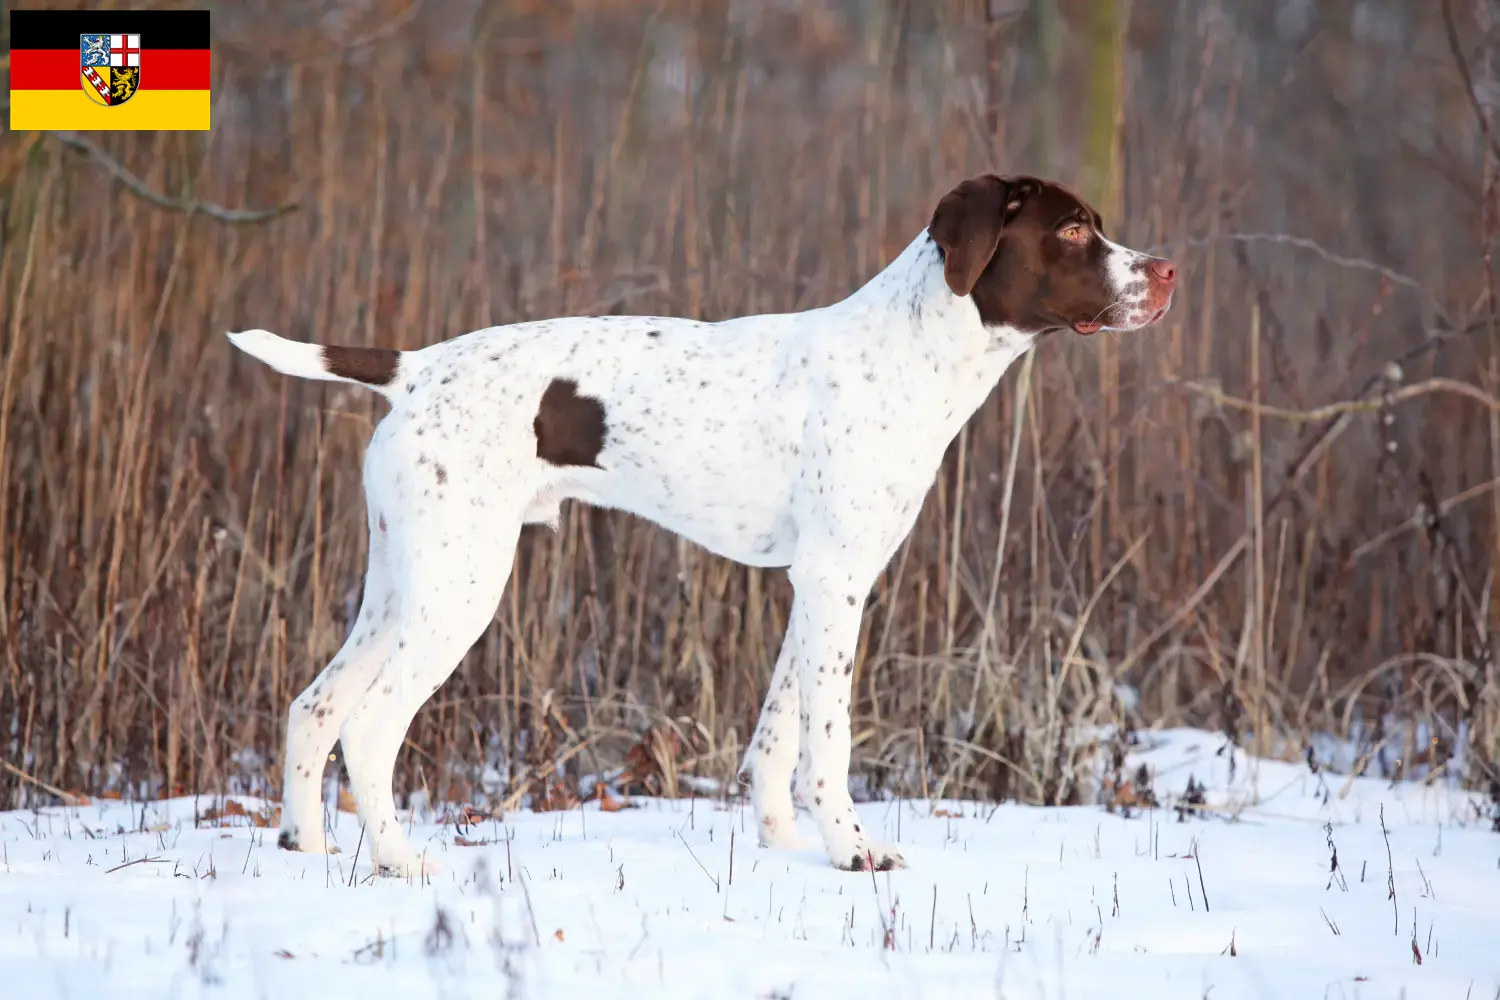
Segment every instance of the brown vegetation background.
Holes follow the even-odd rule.
[[[1397,776],[1436,769],[1484,787],[1500,776],[1500,675],[1496,663],[1500,354],[1494,280],[1498,20],[1483,0],[822,0],[818,1],[245,0],[215,8],[211,133],[6,134],[0,152],[4,356],[0,396],[0,806],[49,800],[46,788],[135,795],[262,788],[277,794],[285,708],[340,644],[357,605],[365,551],[359,458],[384,404],[370,393],[282,378],[231,350],[222,332],[259,326],[318,342],[415,347],[483,326],[563,314],[633,312],[715,318],[831,303],[865,282],[925,226],[937,198],[963,177],[986,170],[1054,175],[1088,191],[1115,239],[1175,256],[1185,285],[1164,325],[1131,338],[1054,339],[1013,370],[952,447],[918,525],[869,600],[854,681],[855,770],[868,790],[1073,802],[1082,795],[1074,735],[1095,723],[1211,725],[1245,747]],[[680,772],[727,780],[753,726],[786,617],[785,574],[735,567],[633,518],[569,506],[559,535],[527,528],[508,593],[489,632],[412,726],[397,785],[446,800],[509,794],[561,757],[565,776],[608,771],[651,725],[677,731]]]

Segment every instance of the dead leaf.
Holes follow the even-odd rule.
[[[462,847],[477,847],[484,846],[492,842],[488,840],[472,840],[461,835],[455,835],[454,840],[454,845]]]
[[[937,808],[933,814],[935,817],[948,818],[963,818],[961,813],[949,810],[945,808]]]
[[[627,752],[625,772],[620,776],[620,787],[627,793],[634,787],[640,787],[647,795],[659,795],[666,798],[678,798],[678,775],[677,758],[681,748],[681,740],[675,729],[663,723],[648,727],[637,744]]]
[[[451,825],[460,829],[490,821],[501,819],[499,815],[478,807],[470,805],[449,805],[443,807],[438,814],[437,821],[439,825]]]
[[[222,808],[210,807],[199,816],[201,822],[223,825],[222,821],[227,818],[247,816],[247,810],[238,802],[232,799],[224,800]]]
[[[580,800],[568,783],[549,777],[541,783],[541,788],[534,794],[531,805],[533,811],[540,812],[570,810],[580,805]]]
[[[564,941],[564,931],[560,928],[555,931],[554,936],[555,939],[560,942]]]
[[[571,754],[559,754],[559,733],[574,738],[565,721],[552,704],[550,691],[544,693],[535,709],[528,708],[522,718],[530,740],[524,759],[525,767],[506,803],[517,804],[528,795],[530,808],[536,812],[572,810],[580,804],[576,776],[567,773],[562,765]]]
[[[465,805],[462,810],[462,822],[469,824],[477,824],[488,821],[495,820],[501,818],[490,812],[473,806]]]
[[[1101,794],[1107,811],[1113,814],[1117,812],[1129,818],[1134,810],[1158,807],[1159,802],[1152,786],[1152,778],[1144,763],[1133,773],[1127,773],[1123,766],[1124,756],[1122,749],[1117,755],[1117,766],[1103,780]]]
[[[221,808],[210,807],[198,816],[199,824],[224,827],[246,825],[259,828],[267,828],[279,826],[281,811],[279,806],[270,805],[261,810],[250,810],[237,800],[226,799]],[[246,820],[243,824],[230,821],[239,819]]]
[[[348,813],[357,813],[357,808],[352,793],[346,788],[341,787],[338,792],[337,801],[337,807],[338,811]]]
[[[606,789],[601,788],[598,799],[601,812],[612,813],[632,808],[632,804],[627,799],[623,800],[615,797]]]

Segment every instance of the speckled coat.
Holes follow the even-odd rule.
[[[406,840],[391,795],[395,758],[411,720],[489,624],[506,584],[522,523],[556,523],[561,501],[570,498],[644,517],[724,557],[757,567],[787,567],[795,596],[788,629],[740,776],[750,784],[762,846],[798,847],[791,787],[793,775],[833,865],[849,870],[901,868],[900,852],[867,836],[848,793],[851,675],[863,605],[874,581],[910,530],[947,446],[1014,360],[1052,330],[1135,329],[1158,320],[1170,304],[1175,268],[1104,239],[1098,214],[1065,188],[1036,178],[986,176],[967,181],[941,200],[930,224],[888,267],[843,301],[807,312],[752,316],[713,324],[663,317],[566,318],[484,329],[415,351],[300,344],[259,329],[230,335],[236,346],[286,374],[370,385],[392,403],[365,452],[364,477],[370,545],[363,604],[346,644],[289,710],[281,846],[327,852],[321,805],[321,770],[335,738],[341,739],[353,793],[378,871],[402,877],[437,868]]]

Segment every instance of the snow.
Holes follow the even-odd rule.
[[[1500,846],[1485,804],[1449,786],[1314,774],[1306,764],[1248,760],[1213,734],[1176,730],[1149,734],[1129,764],[1148,763],[1163,807],[1120,815],[1096,806],[1049,809],[943,801],[874,802],[859,807],[868,829],[901,844],[910,870],[874,876],[833,871],[818,852],[768,852],[755,846],[752,819],[742,802],[635,800],[636,809],[515,814],[465,827],[415,822],[412,838],[445,865],[429,882],[370,879],[355,817],[337,812],[334,831],[346,854],[328,857],[277,851],[274,829],[253,828],[243,816],[195,826],[194,817],[224,803],[208,797],[147,803],[105,802],[0,815],[0,994],[21,997],[332,997],[889,998],[1397,998],[1493,998],[1500,993]],[[1182,819],[1170,805],[1190,776],[1206,786],[1206,805]],[[1337,850],[1338,871],[1330,875],[1330,837]]]

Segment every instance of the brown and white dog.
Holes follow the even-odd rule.
[[[793,773],[833,865],[850,870],[903,867],[899,851],[868,837],[848,792],[852,661],[866,595],[916,518],[947,446],[1013,361],[1051,331],[1137,330],[1160,319],[1172,302],[1174,265],[1106,240],[1098,213],[1064,186],[1032,177],[983,175],[964,182],[940,200],[929,225],[889,266],[842,302],[800,313],[751,316],[718,323],[655,317],[568,318],[487,328],[415,351],[296,344],[259,329],[230,335],[236,346],[288,375],[361,383],[383,394],[393,406],[375,431],[363,462],[370,558],[361,609],[345,645],[290,708],[280,845],[295,850],[326,852],[320,774],[337,736],[377,870],[400,877],[436,868],[404,836],[391,793],[394,762],[410,721],[490,623],[508,578],[520,527],[556,521],[563,498],[629,511],[744,565],[788,568],[795,595],[789,626],[740,776],[750,784],[763,846],[798,845],[791,788]]]

